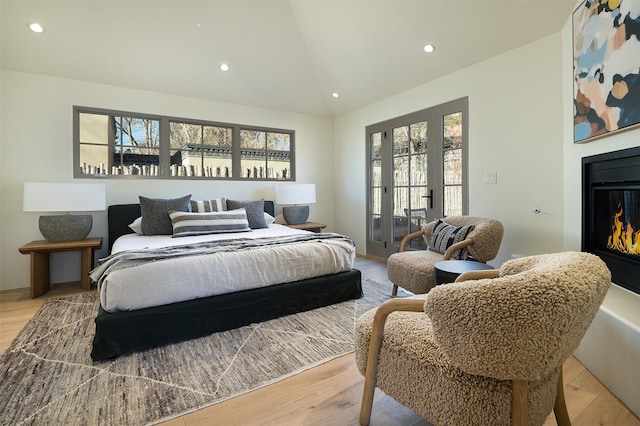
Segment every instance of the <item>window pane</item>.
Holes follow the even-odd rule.
[[[371,235],[371,240],[379,242],[383,241],[382,240],[382,217],[379,215],[372,215],[371,222],[371,226],[372,228],[370,233]]]
[[[241,146],[243,148],[266,149],[266,132],[251,130],[240,130]]]
[[[264,139],[262,142],[262,149],[255,147],[255,149],[241,149],[241,178],[257,178],[265,176],[266,158],[267,158],[266,153]],[[249,146],[255,143],[256,145],[260,143],[260,139],[252,139],[244,139],[245,143],[241,146]],[[256,135],[262,132],[254,132]]]
[[[268,132],[266,136],[267,140],[267,164],[264,178],[286,179],[291,177],[290,168],[291,170],[291,134],[277,133]]]
[[[112,161],[110,161],[109,148],[108,146],[100,145],[86,145],[82,144],[80,147],[80,169],[82,174],[98,175],[113,174],[110,169],[111,167]]]
[[[373,187],[371,190],[371,218],[370,222],[371,226],[371,239],[374,241],[382,241],[382,218],[381,214],[382,202],[382,187]]]
[[[462,155],[462,113],[458,112],[443,117],[443,180],[444,184],[443,193],[444,212],[445,216],[462,215],[462,172],[463,168]]]
[[[290,151],[290,135],[283,133],[273,133],[269,132],[267,135],[267,150],[286,151]]]
[[[171,176],[177,176],[219,178],[232,176],[232,129],[230,128],[178,122],[170,122]]]
[[[427,154],[422,154],[420,155],[411,155],[411,185],[428,185],[427,164]]]
[[[232,176],[232,128],[209,126],[203,126],[203,172],[202,176],[207,177],[214,177],[219,178]]]
[[[223,146],[231,148],[232,144],[232,129],[223,127],[203,126],[203,144],[206,146]]]
[[[202,126],[198,125],[185,123],[171,122],[170,125],[170,148],[175,149],[181,149],[184,147],[191,145],[200,145],[202,141]]]
[[[462,215],[462,186],[455,185],[457,186],[444,186],[444,212],[445,216],[453,216]]]
[[[382,135],[380,131],[371,135],[369,143],[370,167],[370,177],[369,181],[371,186],[370,193],[370,208],[371,216],[369,221],[370,225],[370,237],[372,241],[383,242],[382,225],[382,168]]]
[[[115,140],[116,144],[120,146],[122,151],[137,154],[151,154],[159,148],[159,120],[153,120],[130,117],[120,117],[116,116],[114,119],[116,136]]]
[[[248,178],[291,179],[291,134],[269,132],[250,130],[240,130],[241,146],[241,178]]]
[[[396,157],[394,159],[394,163],[393,186],[405,186],[409,184],[409,166],[408,157]]]
[[[81,174],[158,176],[159,172],[159,120],[101,114],[80,113],[79,118],[79,128],[80,142],[79,146]]]
[[[447,185],[458,184],[462,184],[462,149],[454,149],[456,150],[444,151],[444,162],[443,166],[444,174],[444,184]]]
[[[415,123],[410,126],[411,142],[411,153],[426,153],[427,149],[427,122],[425,121],[423,122]]]
[[[403,155],[407,155],[409,152],[409,141],[408,126],[405,126],[393,129],[393,156]]]
[[[378,159],[382,158],[382,146],[381,133],[379,132],[375,133],[371,136],[371,140],[370,153],[372,159]]]
[[[408,234],[408,218],[405,209],[409,209],[409,191],[407,187],[394,187],[393,192],[394,199],[393,200],[393,238],[394,244],[399,243],[404,236]]]
[[[456,113],[444,116],[443,121],[443,132],[444,138],[443,145],[443,149],[462,148],[462,115],[461,111]]]
[[[113,142],[113,129],[110,125],[109,116],[102,114],[97,114],[81,113],[79,116],[79,137],[81,143],[102,144],[109,144],[110,140]]]

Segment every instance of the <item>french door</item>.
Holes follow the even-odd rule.
[[[367,140],[368,178],[367,211],[367,254],[385,258],[396,252],[403,237],[422,228],[424,224],[437,218],[468,213],[467,156],[468,99],[464,98],[366,127]],[[423,249],[427,246],[422,239],[413,239],[410,248]]]

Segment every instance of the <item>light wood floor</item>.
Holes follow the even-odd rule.
[[[164,426],[201,425],[357,425],[363,384],[363,379],[356,369],[353,354],[349,354],[272,385],[168,421]],[[640,426],[640,421],[572,356],[564,365],[564,376],[565,392],[569,414],[575,426]],[[28,289],[6,290],[0,292],[0,352],[4,351],[29,319],[31,319],[46,298],[82,293],[78,283],[56,284],[47,294],[35,299],[30,299]],[[426,420],[377,390],[371,425],[431,425]],[[388,282],[384,263],[358,257],[357,266],[364,276],[380,282]],[[557,425],[552,415],[547,420],[545,426]]]

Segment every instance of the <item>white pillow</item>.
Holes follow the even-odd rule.
[[[243,232],[251,231],[247,217],[246,210],[243,208],[236,210],[200,213],[174,211],[168,212],[170,217],[173,229],[173,237],[179,237],[220,233]]]
[[[275,222],[275,218],[269,214],[265,212],[264,213],[265,220],[267,224],[268,225],[272,224]]]
[[[138,217],[140,218],[135,219],[132,223],[128,225],[130,229],[134,231],[136,234],[140,235],[144,234],[142,232],[142,217]]]

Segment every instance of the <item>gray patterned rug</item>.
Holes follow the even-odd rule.
[[[104,362],[92,362],[89,356],[98,304],[97,294],[91,293],[47,300],[41,308],[0,358],[0,425],[28,424],[53,425],[85,424],[90,425],[136,425],[157,423],[207,406],[275,382],[330,360],[353,350],[353,331],[356,318],[372,307],[377,306],[389,298],[391,288],[363,279],[364,294],[363,298],[228,331],[189,341],[126,355]]]

